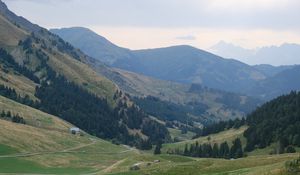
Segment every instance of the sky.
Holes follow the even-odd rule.
[[[300,43],[300,0],[3,0],[14,12],[46,28],[56,28],[78,26],[86,27],[91,29],[118,45],[132,49],[138,49],[164,47],[172,45],[178,45],[187,44],[206,50],[220,41],[224,41],[230,43],[246,48],[254,48],[272,45],[280,45],[284,43]]]

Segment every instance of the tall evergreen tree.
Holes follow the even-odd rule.
[[[154,153],[155,155],[160,154],[161,154],[161,145],[162,147],[161,143],[157,143],[155,148]]]
[[[215,158],[219,157],[219,146],[216,142],[213,146],[212,156]]]

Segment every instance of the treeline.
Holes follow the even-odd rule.
[[[267,103],[260,107],[249,115],[247,119],[247,123],[249,127],[244,133],[244,135],[247,139],[247,144],[245,149],[248,151],[252,151],[256,148],[264,148],[268,146],[272,143],[277,142],[278,148],[276,152],[279,153],[287,152],[287,146],[300,146],[300,93],[293,91],[288,95],[284,95],[277,98]]]
[[[32,107],[36,107],[38,103],[38,102],[31,100],[29,96],[27,95],[26,95],[23,97],[16,93],[15,89],[7,87],[3,85],[0,85],[0,95],[13,100],[22,104],[24,104]]]
[[[217,123],[212,124],[207,126],[205,126],[201,129],[199,130],[197,134],[194,138],[197,138],[202,136],[206,136],[212,134],[218,133],[232,128],[237,129],[246,124],[246,122],[245,118],[239,119],[238,117],[237,119],[225,121],[221,121]]]
[[[2,111],[0,115],[1,118],[7,120],[9,120],[15,123],[26,124],[26,123],[23,117],[20,117],[19,114],[13,115],[9,110],[8,112]]]
[[[196,157],[203,158],[223,158],[228,159],[233,158],[235,159],[240,158],[244,156],[241,140],[238,138],[232,142],[232,146],[230,147],[228,143],[224,142],[219,145],[218,143],[214,143],[212,146],[210,143],[200,144],[197,142],[193,144],[187,145],[189,144],[186,144],[184,150],[176,149],[167,151],[168,154],[176,154],[186,156]]]
[[[39,83],[40,81],[38,77],[34,75],[34,72],[28,69],[24,66],[22,66],[15,62],[15,61],[11,55],[7,53],[7,51],[2,48],[0,48],[0,62],[8,68],[12,68],[15,71],[23,75],[31,80],[36,83]],[[7,69],[6,71],[8,71]]]

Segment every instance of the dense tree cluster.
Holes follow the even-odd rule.
[[[187,145],[189,144],[186,144],[184,150],[176,149],[172,150],[168,150],[167,153],[172,154],[177,154],[181,155],[194,157],[209,158],[223,158],[227,159],[234,158],[240,158],[244,156],[243,147],[242,149],[242,144],[239,138],[237,138],[232,142],[232,146],[230,147],[227,142],[224,142],[219,145],[220,144],[214,143],[212,146],[210,143],[200,144],[197,142],[193,144]]]
[[[285,148],[290,145],[296,146],[300,146],[300,92],[292,92],[288,95],[284,95],[277,98],[265,104],[249,115],[247,119],[247,123],[249,127],[244,133],[244,135],[247,139],[247,145],[245,149],[248,151],[252,151],[256,148],[264,148],[272,143],[277,142],[279,149],[278,153],[283,153]]]
[[[161,152],[162,144],[159,142],[158,142],[155,147],[154,152],[155,155],[160,154],[161,154]]]
[[[244,118],[240,119],[236,118],[238,119],[233,120],[223,121],[206,126],[198,132],[196,136],[194,137],[196,138],[201,136],[205,136],[227,130],[233,128],[237,129],[246,124],[246,120]]]
[[[166,127],[159,123],[151,119],[147,118],[146,118],[143,125],[142,126],[142,133],[143,133],[148,136],[151,142],[153,143],[162,142],[166,142],[170,141],[171,137],[170,139],[169,133]]]
[[[59,78],[52,79],[51,83],[43,82],[41,86],[36,88],[36,96],[41,100],[40,107],[43,111],[47,111],[48,113],[56,115],[73,124],[90,132],[90,133],[103,138],[111,138],[116,137],[119,132],[119,116],[111,110],[105,99],[98,98],[98,97],[85,91],[73,83],[69,82],[63,77],[57,77]]]
[[[3,85],[0,85],[0,95],[13,100],[20,103],[33,107],[35,107],[37,104],[38,103],[30,99],[31,98],[27,95],[26,95],[23,97],[17,94],[15,90],[15,89],[7,87]]]
[[[34,72],[28,69],[24,66],[22,66],[15,62],[15,61],[11,55],[7,53],[5,49],[0,48],[0,62],[8,68],[12,68],[12,69],[20,74],[21,74],[28,78],[36,83],[39,83],[39,78],[34,75]]]
[[[106,100],[100,98],[95,95],[90,93],[73,83],[68,81],[63,77],[59,76],[51,79],[50,84],[48,80],[41,84],[41,86],[36,88],[36,96],[41,100],[39,108],[44,111],[57,116],[81,128],[89,133],[99,137],[111,139],[115,138],[123,143],[145,148],[152,148],[149,144],[154,143],[158,140],[163,140],[167,138],[168,132],[165,127],[157,122],[144,120],[146,116],[144,113],[135,106],[129,107],[124,103],[120,103],[116,109],[112,109],[108,104]],[[133,136],[128,133],[127,127],[133,129],[141,129],[143,133],[149,137],[150,142],[144,141],[137,135]]]
[[[20,117],[19,114],[13,115],[9,110],[8,112],[2,111],[0,115],[1,118],[7,120],[9,120],[15,123],[26,124],[26,123],[23,117]]]

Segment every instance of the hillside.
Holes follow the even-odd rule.
[[[162,125],[153,120],[141,110],[122,92],[118,88],[112,81],[97,73],[86,64],[89,58],[81,52],[57,36],[38,26],[31,23],[25,19],[17,16],[8,10],[4,3],[0,2],[0,23],[6,25],[0,26],[7,29],[0,31],[0,36],[11,36],[13,42],[5,42],[6,37],[1,37],[0,45],[1,49],[0,56],[1,75],[2,88],[4,96],[50,114],[55,115],[79,127],[90,134],[107,139],[114,139],[120,142],[139,147],[141,142],[148,140],[147,144],[158,140],[167,141],[169,137],[167,129]],[[156,129],[154,132],[149,132],[149,127]]]
[[[14,114],[18,114],[25,119],[26,124],[19,124],[0,118],[0,134],[0,173],[44,173],[65,174],[74,173],[79,174],[102,170],[110,165],[111,162],[115,162],[120,158],[124,158],[130,154],[134,155],[135,153],[123,146],[114,145],[106,141],[91,136],[86,133],[80,136],[71,134],[69,129],[74,126],[57,117],[13,101],[4,97],[0,96],[0,110],[10,111]],[[92,154],[88,157],[82,155],[86,154]],[[99,160],[99,155],[101,155],[101,160]],[[95,152],[97,155],[92,156]],[[105,159],[103,159],[103,155],[105,155]]]
[[[268,146],[273,143],[278,143],[278,147],[274,151],[277,153],[283,153],[286,147],[291,146],[300,146],[299,126],[300,102],[299,104],[300,96],[300,92],[292,92],[288,95],[284,95],[277,98],[263,105],[256,110],[248,116],[247,121],[249,128],[245,131],[244,135],[247,139],[247,143],[246,150],[251,151],[256,148],[264,148]]]
[[[129,94],[132,98],[141,100],[135,100],[136,103],[147,112],[157,117],[162,118],[161,114],[154,115],[154,113],[145,106],[138,102],[146,103],[151,105],[148,97],[153,97],[158,98],[159,103],[167,109],[168,104],[174,104],[178,110],[176,112],[184,110],[188,108],[189,110],[183,114],[181,120],[186,120],[186,115],[192,114],[193,116],[188,118],[206,125],[207,122],[212,122],[216,121],[236,118],[240,118],[255,109],[261,102],[260,100],[243,95],[231,93],[204,87],[196,84],[191,85],[156,79],[151,77],[120,69],[112,68],[106,66],[102,63],[93,59],[89,64],[91,65],[96,72],[98,72],[117,84],[120,89]],[[170,112],[168,118],[176,118]],[[196,113],[190,111],[198,111]]]

